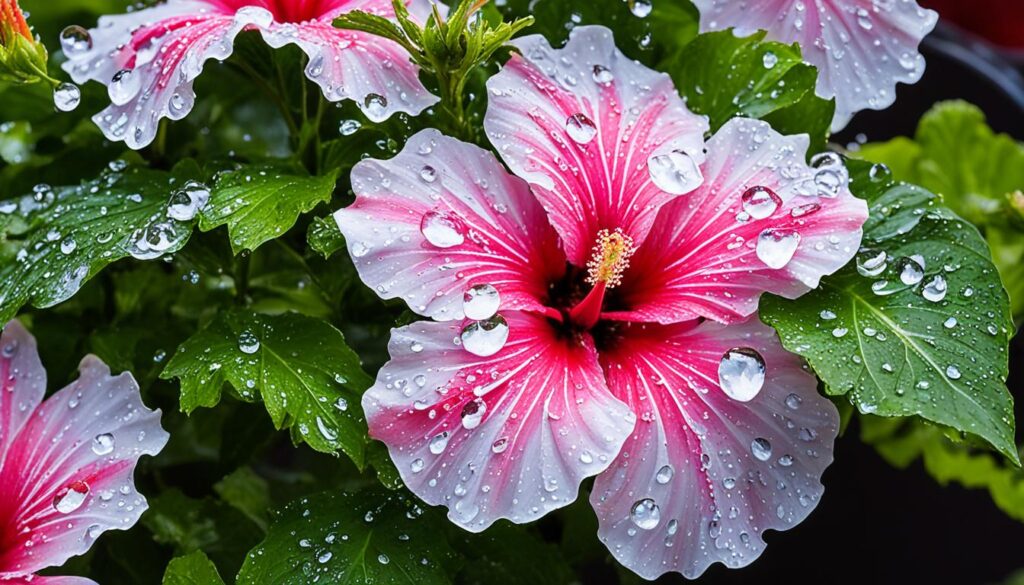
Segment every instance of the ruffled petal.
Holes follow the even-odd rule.
[[[455,323],[419,322],[393,331],[389,348],[392,359],[379,373],[376,384],[364,395],[363,403],[372,436],[386,443],[405,484],[428,504],[448,506],[450,520],[468,530],[479,533],[501,517],[523,524],[574,501],[581,481],[606,469],[632,430],[635,418],[627,407],[608,393],[591,339],[571,340],[560,337],[547,320],[524,312],[504,313],[510,331],[506,345],[492,357],[480,358],[459,347],[460,325]]]
[[[895,101],[897,83],[915,84],[924,72],[925,60],[918,50],[919,43],[935,26],[938,16],[936,12],[921,8],[915,0],[757,0],[693,0],[700,12],[700,32],[734,28],[735,35],[746,36],[762,28],[767,31],[769,39],[788,43],[799,42],[805,60],[819,68],[816,94],[826,99],[836,97],[836,110],[832,125],[833,132],[841,130],[855,113],[866,108],[877,110],[885,109]]]
[[[45,576],[29,575],[14,578],[10,580],[6,580],[0,581],[4,585],[100,585],[90,579],[82,577],[62,576]]]
[[[340,29],[333,26],[333,19],[341,13],[360,10],[388,17],[394,16],[391,0],[350,0],[346,2],[336,0],[324,3],[325,12],[319,19],[301,23],[276,23],[260,31],[268,45],[277,48],[290,44],[298,45],[309,58],[305,71],[307,77],[318,85],[328,101],[354,100],[366,116],[374,122],[382,122],[398,111],[415,115],[441,100],[426,90],[419,79],[419,67],[412,62],[407,51],[395,42],[362,32]],[[426,0],[415,0],[409,10],[414,14],[428,13],[430,3]]]
[[[220,3],[197,0],[170,0],[163,4],[121,15],[100,17],[98,28],[91,29],[92,47],[89,51],[69,55],[63,67],[77,83],[95,80],[107,85],[113,104],[92,118],[109,140],[125,142],[130,148],[139,149],[148,145],[155,137],[161,118],[180,120],[191,111],[196,97],[192,86],[208,59],[224,60],[232,54],[235,36],[248,26],[269,22],[270,13],[260,7],[249,7],[234,13]]]
[[[764,531],[789,529],[805,519],[824,492],[819,478],[832,459],[832,445],[838,431],[838,414],[831,402],[817,394],[815,377],[802,369],[800,360],[782,349],[773,331],[753,319],[741,324],[625,325],[619,342],[602,359],[610,389],[634,409],[640,422],[613,465],[597,478],[590,498],[600,521],[599,536],[619,562],[649,580],[672,570],[694,579],[715,561],[734,568],[748,565],[764,551]],[[739,347],[747,360],[734,363],[723,376],[729,386],[754,391],[758,372],[755,354],[765,363],[763,388],[746,403],[728,397],[719,379],[724,354]]]
[[[403,298],[416,313],[442,320],[463,319],[465,294],[477,286],[490,285],[497,291],[502,309],[540,309],[550,282],[565,272],[565,260],[546,215],[524,181],[507,173],[491,153],[430,130],[425,130],[412,137],[399,155],[387,161],[369,160],[359,163],[352,172],[352,186],[357,196],[354,204],[334,214],[361,278],[383,298]]]
[[[488,136],[512,171],[531,183],[563,241],[570,261],[579,266],[586,262],[599,230],[621,228],[638,245],[643,241],[660,207],[680,194],[693,190],[702,181],[698,166],[703,160],[703,135],[708,129],[707,120],[688,111],[669,77],[629,59],[616,48],[611,31],[598,25],[574,28],[566,47],[554,50],[541,35],[526,36],[513,42],[522,54],[513,55],[501,72],[488,80],[490,101],[484,123]]]
[[[756,311],[760,295],[765,291],[792,299],[818,286],[821,277],[835,272],[853,258],[859,247],[868,210],[865,202],[853,196],[847,187],[848,173],[839,161],[814,168],[805,163],[808,136],[781,136],[765,122],[740,118],[729,121],[708,143],[708,159],[703,168],[705,183],[695,192],[664,207],[645,245],[635,254],[618,295],[625,310],[607,314],[611,318],[671,323],[701,317],[727,322],[744,319]]]
[[[0,337],[0,470],[4,469],[4,463],[11,445],[44,397],[46,388],[46,373],[41,364],[34,339],[18,321],[12,321],[5,326]]]
[[[141,455],[156,455],[168,441],[168,434],[159,426],[160,411],[151,411],[142,403],[138,386],[129,373],[111,377],[108,366],[90,355],[80,364],[80,378],[47,400],[37,408],[10,447],[0,473],[0,518],[6,518],[6,533],[0,534],[0,575],[25,575],[46,567],[61,565],[70,557],[84,553],[101,533],[108,529],[129,529],[147,508],[146,499],[134,488],[133,471]],[[16,351],[35,352],[34,346],[26,344]]]

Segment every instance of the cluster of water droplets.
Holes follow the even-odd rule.
[[[125,251],[133,257],[140,260],[149,260],[158,258],[178,248],[191,233],[192,228],[191,223],[208,204],[210,196],[209,188],[203,184],[196,181],[189,181],[172,192],[165,207],[159,209],[152,214],[146,224],[135,229],[128,238],[124,247]]]
[[[507,341],[510,329],[507,320],[498,313],[500,306],[500,294],[494,286],[485,283],[472,286],[464,293],[463,308],[466,318],[470,320],[462,329],[459,338],[459,344],[468,352],[481,357],[491,356],[501,351]]]

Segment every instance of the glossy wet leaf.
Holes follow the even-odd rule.
[[[181,164],[173,173],[137,168],[109,171],[99,178],[76,186],[53,187],[39,184],[32,193],[13,199],[0,201],[0,232],[5,240],[0,247],[0,322],[5,322],[14,316],[23,305],[30,304],[38,308],[48,308],[69,299],[90,279],[110,264],[134,254],[150,259],[176,252],[186,244],[192,232],[192,222],[172,220],[167,214],[170,195],[188,179],[199,173],[194,164]]]
[[[450,583],[460,561],[443,536],[444,520],[402,493],[375,489],[350,494],[339,490],[297,499],[279,513],[265,540],[250,552],[238,577],[238,585],[306,585],[310,583],[332,583],[352,585],[445,585]]]
[[[223,585],[224,581],[219,574],[216,567],[203,552],[197,551],[186,556],[175,558],[169,563],[162,582],[163,585]]]
[[[809,133],[814,141],[822,141],[830,125],[833,108],[828,101],[817,98],[814,94],[817,73],[815,68],[803,62],[798,46],[763,40],[764,32],[737,39],[730,30],[699,35],[676,58],[663,64],[663,69],[671,75],[680,93],[685,96],[689,108],[695,112],[709,116],[713,132],[732,117],[740,116],[769,119],[777,130],[785,134]]]
[[[315,218],[308,228],[307,238],[310,248],[315,252],[325,258],[329,258],[337,252],[343,250],[345,246],[345,242],[344,237],[340,231],[337,224],[331,216],[324,218]]]
[[[1013,401],[1005,383],[1008,372],[1008,341],[1013,330],[1007,297],[984,240],[973,226],[939,204],[935,196],[923,189],[893,182],[875,166],[873,179],[870,164],[851,164],[853,192],[869,201],[871,216],[865,227],[864,248],[857,261],[823,280],[820,288],[794,301],[768,296],[761,303],[761,319],[777,329],[786,348],[806,358],[832,395],[846,395],[862,413],[891,417],[915,415],[981,437],[1012,460],[1018,459],[1014,439]],[[884,267],[875,263],[885,253]]]
[[[201,215],[199,225],[204,232],[227,224],[232,249],[237,254],[244,250],[253,250],[268,241],[281,236],[293,226],[300,215],[311,210],[319,203],[330,201],[338,175],[336,170],[322,176],[308,176],[297,170],[278,166],[252,165],[219,174],[211,192],[209,203]]]
[[[366,438],[366,426],[360,407],[360,396],[372,381],[361,369],[358,356],[347,346],[341,333],[327,322],[296,314],[262,315],[246,311],[230,311],[219,314],[215,320],[180,346],[161,375],[164,379],[179,378],[181,382],[181,408],[186,413],[200,407],[213,407],[220,401],[223,384],[229,383],[243,400],[262,400],[276,427],[280,429],[289,428],[294,442],[305,442],[318,451],[331,453],[340,449],[359,465],[363,462]]]

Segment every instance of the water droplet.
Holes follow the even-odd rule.
[[[962,374],[959,368],[955,365],[949,365],[946,369],[946,375],[949,379],[954,380],[959,380]]]
[[[614,75],[610,69],[601,65],[594,65],[593,70],[593,79],[598,85],[607,86],[614,82]]]
[[[864,276],[871,277],[879,275],[886,269],[887,253],[884,251],[867,248],[862,248],[859,252],[856,258],[856,264],[858,272]]]
[[[900,278],[903,284],[910,286],[918,284],[924,278],[924,269],[918,261],[912,258],[903,257],[899,260],[898,265],[900,272]]]
[[[60,37],[60,41],[62,50],[67,57],[71,58],[85,54],[93,48],[93,40],[88,30],[78,25],[71,25],[62,30]]]
[[[65,82],[58,85],[53,92],[54,104],[57,109],[64,112],[69,112],[75,110],[81,102],[81,92],[78,86],[74,84]]]
[[[653,7],[651,0],[629,0],[629,7],[632,14],[640,18],[644,18],[651,14]]]
[[[191,221],[201,211],[206,207],[210,198],[210,191],[207,186],[196,181],[188,181],[182,188],[175,191],[171,196],[168,206],[167,215],[175,220],[184,221]]]
[[[656,474],[655,479],[658,484],[664,485],[670,482],[674,475],[674,468],[670,465],[665,465],[660,468]]]
[[[439,248],[448,248],[460,245],[465,241],[465,228],[461,220],[448,213],[433,210],[424,214],[420,226],[420,230],[426,240],[431,244]]]
[[[108,95],[111,101],[115,105],[124,105],[131,101],[140,91],[142,82],[141,77],[129,69],[123,69],[115,73],[108,87]]]
[[[427,165],[422,168],[420,172],[420,177],[424,182],[428,183],[432,183],[436,181],[437,177],[437,171],[431,166]]]
[[[652,498],[644,498],[634,503],[630,511],[630,520],[638,527],[645,530],[652,530],[660,523],[660,508]]]
[[[260,348],[260,339],[250,330],[244,330],[239,335],[237,341],[239,350],[243,353],[250,355],[256,353]]]
[[[943,324],[945,328],[950,329],[955,328],[958,323],[957,319],[952,316],[945,320]]]
[[[942,275],[936,275],[922,288],[922,296],[927,300],[933,302],[940,302],[945,298],[947,291],[947,283],[945,279]]]
[[[70,237],[63,240],[60,245],[60,250],[63,254],[68,255],[74,252],[77,247],[77,243],[75,239]]]
[[[92,451],[97,455],[103,456],[109,454],[114,450],[115,442],[113,435],[109,433],[103,433],[94,437],[92,444]]]
[[[497,313],[500,305],[500,295],[497,289],[491,285],[486,284],[478,284],[472,287],[464,293],[463,301],[463,305],[465,316],[470,319],[479,320],[489,319]]]
[[[446,430],[432,437],[428,444],[429,451],[434,455],[438,455],[444,452],[448,444],[449,434]]]
[[[597,136],[597,129],[595,124],[589,117],[582,113],[577,113],[570,116],[566,121],[565,127],[567,132],[572,140],[577,143],[584,145],[590,143]]]
[[[272,13],[268,10],[259,6],[249,5],[238,9],[234,17],[236,22],[240,24],[252,24],[258,27],[263,28],[269,27],[274,21]]]
[[[681,195],[688,193],[700,186],[703,180],[699,167],[690,155],[682,151],[676,151],[650,157],[648,161],[648,169],[652,180],[658,188],[670,194]]]
[[[90,491],[89,485],[83,481],[74,481],[58,491],[53,500],[53,505],[54,509],[63,514],[68,514],[77,510],[85,503]]]
[[[410,468],[413,473],[420,473],[425,467],[425,463],[423,459],[417,458],[410,463]]]
[[[463,427],[468,430],[474,429],[480,425],[486,412],[486,404],[482,398],[477,398],[465,404],[460,415]]]
[[[767,461],[772,456],[772,448],[771,444],[767,439],[758,437],[751,442],[751,452],[756,459],[760,461]]]
[[[383,565],[387,565],[390,561],[389,557],[386,554],[380,553],[377,558],[379,563]]]
[[[372,93],[366,96],[363,102],[364,111],[369,118],[376,122],[380,122],[385,118],[388,101],[384,96]]]
[[[189,236],[189,230],[180,228],[175,220],[156,222],[134,232],[126,248],[127,252],[136,259],[147,260],[158,258],[179,244]]]
[[[768,51],[763,54],[762,61],[764,68],[768,69],[772,69],[776,66],[779,60],[777,55],[770,51]]]
[[[794,393],[790,393],[785,399],[786,406],[792,410],[798,410],[802,402],[802,398],[798,395]]]
[[[507,450],[509,443],[509,439],[506,437],[501,437],[493,442],[491,448],[492,452],[496,454],[500,454]]]
[[[759,186],[755,186],[745,191],[742,196],[742,203],[744,211],[751,217],[755,219],[764,219],[770,217],[782,205],[782,201],[776,193],[767,187]]]
[[[481,357],[487,357],[495,354],[503,348],[509,335],[509,327],[506,320],[500,315],[496,315],[488,319],[472,322],[463,328],[460,336],[462,345],[468,352]]]
[[[777,228],[770,228],[761,232],[758,238],[755,250],[757,257],[771,269],[780,269],[786,266],[794,256],[800,242],[800,234],[794,230]]]
[[[358,120],[352,119],[347,120],[343,120],[339,125],[339,133],[343,136],[349,136],[357,132],[361,128],[361,124]]]
[[[733,348],[726,352],[720,362],[718,370],[720,386],[729,397],[740,402],[747,402],[756,397],[762,388],[765,380],[766,366],[763,357],[755,350],[751,348]]]

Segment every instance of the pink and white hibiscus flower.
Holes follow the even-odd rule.
[[[160,425],[160,411],[149,410],[141,401],[138,385],[129,373],[111,377],[109,368],[94,356],[85,357],[80,366],[80,378],[45,401],[46,373],[41,364],[33,337],[16,321],[8,324],[0,337],[0,584],[95,585],[92,580],[74,577],[42,577],[34,574],[41,569],[62,565],[68,558],[84,553],[105,530],[131,528],[147,508],[146,499],[134,489],[133,472],[140,456],[158,454],[169,438]]]
[[[913,0],[693,0],[700,13],[700,31],[705,32],[733,28],[736,36],[746,36],[762,29],[767,31],[767,38],[786,43],[798,42],[805,60],[818,68],[817,95],[825,99],[836,98],[836,108],[831,130],[838,131],[845,127],[854,114],[863,109],[883,110],[894,103],[897,83],[916,84],[925,70],[925,60],[918,50],[919,43],[935,26],[938,16],[936,12],[922,8]]]
[[[63,67],[78,84],[92,79],[107,85],[112,104],[93,118],[109,140],[126,142],[130,148],[140,149],[154,140],[160,119],[180,120],[190,112],[196,99],[192,86],[208,59],[226,60],[232,53],[235,36],[245,30],[258,30],[267,44],[276,48],[296,43],[309,58],[305,73],[330,101],[355,100],[367,117],[379,123],[397,112],[417,114],[438,101],[418,80],[419,71],[403,48],[393,41],[362,32],[335,28],[331,22],[341,14],[357,10],[393,17],[392,0],[312,0],[297,2],[274,0],[169,0],[156,6],[121,15],[100,17],[98,27],[88,31],[72,26],[62,34],[62,44],[68,60]],[[431,0],[408,0],[411,13],[424,19],[430,10]]]
[[[829,462],[839,419],[833,405],[816,392],[816,380],[753,315],[763,291],[795,298],[852,258],[859,245],[867,205],[851,195],[834,167],[810,168],[805,162],[808,138],[781,136],[760,120],[733,119],[704,145],[707,121],[688,112],[669,78],[624,57],[604,27],[578,27],[564,49],[553,49],[539,35],[518,39],[519,53],[488,84],[487,135],[516,176],[510,175],[491,153],[429,130],[420,132],[391,161],[364,160],[351,173],[356,202],[335,214],[361,278],[384,298],[403,298],[416,313],[433,318],[393,330],[390,357],[363,401],[372,436],[385,442],[407,486],[428,503],[448,506],[450,520],[471,531],[481,531],[500,518],[526,523],[575,500],[583,478],[597,475],[591,499],[600,519],[600,537],[621,562],[648,579],[672,570],[693,577],[717,560],[735,568],[760,555],[764,530],[789,528],[807,516],[823,491],[819,479]]]

